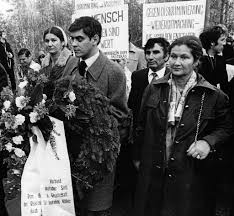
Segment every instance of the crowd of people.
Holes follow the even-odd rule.
[[[0,89],[6,86],[11,86],[12,90],[17,91],[19,81],[26,79],[29,72],[45,74],[50,82],[56,83],[59,79],[70,76],[77,85],[85,78],[90,84],[96,87],[109,99],[115,119],[121,124],[124,118],[131,116],[133,123],[128,125],[127,135],[130,139],[121,139],[121,148],[115,171],[110,173],[80,200],[77,196],[79,188],[74,182],[73,187],[76,214],[83,216],[107,216],[112,214],[112,205],[115,200],[123,200],[129,204],[119,203],[126,208],[126,215],[153,216],[215,216],[220,184],[228,184],[228,195],[234,200],[234,167],[232,142],[234,113],[234,79],[228,80],[227,64],[234,64],[234,54],[233,39],[229,36],[226,27],[222,25],[212,26],[202,32],[199,37],[191,36],[185,36],[178,38],[170,44],[165,38],[150,38],[146,43],[143,50],[132,44],[129,36],[129,59],[108,59],[98,47],[102,34],[102,25],[92,17],[82,17],[75,20],[68,29],[70,41],[62,28],[55,26],[45,30],[43,36],[45,51],[39,51],[37,62],[33,60],[33,56],[28,48],[21,48],[15,56],[6,38],[5,31],[0,31]],[[69,154],[78,153],[79,149],[76,138],[73,134],[66,131]],[[3,184],[0,188],[0,215],[7,216],[9,212],[4,206],[4,199]],[[47,97],[52,97],[50,86],[44,89]],[[19,66],[14,65],[14,60],[17,56]],[[234,213],[229,202],[230,215]],[[119,131],[120,135],[124,136],[123,131]],[[8,216],[15,216],[20,214],[16,213]],[[1,179],[5,177],[2,173]]]

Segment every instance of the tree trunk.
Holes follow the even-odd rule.
[[[225,5],[225,1],[227,0],[221,0],[221,7],[220,20],[220,24],[223,24],[224,20],[224,15]]]
[[[206,10],[205,14],[206,12],[205,17],[205,21],[204,26],[205,28],[209,26],[210,12],[210,1],[212,0],[206,0]]]

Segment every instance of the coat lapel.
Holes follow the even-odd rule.
[[[106,58],[100,50],[100,53],[98,57],[94,63],[89,67],[87,71],[88,71],[88,73],[92,76],[95,81],[97,81],[101,74],[103,70],[103,66],[104,67],[107,60],[107,56]]]
[[[145,68],[147,69],[143,69],[142,74],[142,79],[139,81],[143,83],[141,84],[145,87],[149,84],[148,80],[148,76],[149,68]]]

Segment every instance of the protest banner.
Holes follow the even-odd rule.
[[[99,45],[100,50],[111,59],[117,59],[128,58],[128,5],[124,5],[116,7],[98,8],[93,9],[77,10],[76,13],[72,17],[73,22],[77,18],[84,16],[92,16],[100,22],[102,26],[102,36],[101,41]]]
[[[177,38],[183,36],[188,35],[192,35],[199,36],[204,27],[206,7],[206,1],[202,0],[195,1],[185,1],[171,2],[157,3],[143,4],[143,31],[142,40],[143,46],[149,38],[156,37],[162,37],[166,38],[170,43]]]
[[[92,9],[104,8],[111,7],[117,7],[121,5],[124,5],[124,0],[75,0],[75,11],[79,10]]]

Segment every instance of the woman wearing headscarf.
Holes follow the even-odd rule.
[[[57,26],[53,26],[45,31],[43,37],[45,46],[47,53],[47,54],[43,60],[42,64],[42,68],[41,72],[47,75],[49,79],[50,80],[54,81],[62,77],[63,77],[64,74],[68,74],[67,70],[68,71],[73,71],[76,67],[78,63],[78,59],[77,58],[72,56],[72,52],[67,48],[68,41],[67,43],[67,37],[63,29]]]
[[[144,143],[138,151],[139,153],[140,166],[138,183],[135,200],[134,216],[209,216],[214,215],[214,192],[215,164],[212,160],[212,152],[222,145],[230,136],[232,129],[228,97],[220,90],[205,80],[202,76],[194,71],[202,54],[202,48],[200,40],[194,36],[185,36],[175,40],[171,45],[169,49],[169,64],[172,72],[159,79],[154,81],[147,88],[144,94],[139,121],[137,143]]]

